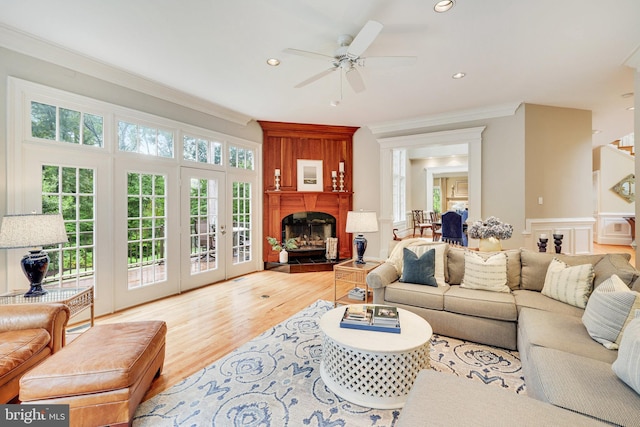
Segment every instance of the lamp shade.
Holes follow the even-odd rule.
[[[346,228],[346,233],[357,233],[378,232],[378,224],[376,212],[366,211],[350,211],[347,213]]]
[[[26,214],[22,215],[8,215],[4,216],[0,228],[0,248],[20,248],[46,246],[55,244],[68,242],[67,235],[62,215],[58,214]]]

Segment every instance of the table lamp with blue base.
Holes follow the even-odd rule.
[[[27,298],[41,296],[48,292],[41,286],[47,272],[50,260],[48,254],[39,247],[68,242],[64,221],[60,214],[33,214],[4,216],[0,229],[0,248],[32,248],[21,260],[22,269],[30,284],[30,289],[23,295]]]
[[[359,210],[361,211],[350,211],[347,213],[346,230],[347,233],[357,233],[357,235],[354,239],[354,247],[355,245],[357,255],[356,264],[366,264],[363,258],[367,245],[367,241],[363,234],[369,232],[378,232],[378,226],[377,217],[375,212]]]

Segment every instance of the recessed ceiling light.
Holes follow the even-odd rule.
[[[593,129],[592,132],[593,135],[599,134],[603,131],[597,129]]]
[[[335,107],[337,107],[340,103],[340,101],[336,100],[330,102],[330,106]]]
[[[452,0],[441,0],[443,1],[439,1],[435,4],[434,9],[436,12],[441,13],[445,12],[451,9],[454,5],[454,1]]]
[[[276,58],[270,58],[266,61],[268,65],[272,66],[276,66],[280,65],[280,60]]]
[[[632,92],[628,92],[630,93],[625,93],[620,96],[623,98],[629,98],[634,96],[634,93]]]
[[[452,75],[453,80],[454,79],[461,79],[467,75],[463,72],[459,72]]]
[[[635,109],[635,107],[633,106],[625,108],[630,111],[634,111]]]

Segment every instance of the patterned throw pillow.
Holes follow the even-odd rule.
[[[435,250],[431,249],[427,251],[419,257],[411,250],[407,248],[403,248],[403,272],[399,282],[402,282],[427,285],[437,287],[438,285],[434,276],[435,270]]]
[[[542,290],[542,294],[559,301],[581,308],[585,308],[592,288],[594,277],[594,270],[592,264],[584,264],[571,267],[556,258],[554,258],[549,265],[546,275],[544,285]]]
[[[618,349],[625,327],[632,319],[636,310],[640,310],[640,294],[631,290],[618,276],[614,274],[598,286],[589,298],[582,320],[588,332],[593,339],[609,349]]]
[[[640,394],[640,363],[637,362],[640,360],[640,311],[635,311],[635,318],[631,321],[626,329],[623,337],[621,341],[617,359],[612,365],[612,370],[621,380],[634,389],[636,393]]]
[[[465,261],[464,276],[460,286],[463,288],[484,290],[498,292],[510,292],[510,288],[507,285],[507,258],[504,252],[497,253],[485,259],[481,256],[472,251],[465,252]]]

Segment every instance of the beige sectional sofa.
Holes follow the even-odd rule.
[[[555,257],[570,266],[589,264],[593,266],[593,285],[595,289],[615,273],[631,290],[640,291],[640,273],[629,264],[629,256],[624,254],[588,255],[574,256],[518,249],[505,251],[508,292],[499,292],[461,287],[465,272],[465,249],[444,244],[434,244],[422,239],[408,239],[400,242],[390,252],[389,260],[367,275],[367,283],[373,289],[374,303],[394,305],[414,312],[425,318],[432,326],[434,333],[519,351],[528,395],[547,403],[615,425],[640,425],[640,396],[616,376],[610,367],[617,357],[617,351],[609,349],[592,339],[582,321],[585,310],[542,294],[548,268]],[[406,247],[419,253],[432,248],[436,250],[435,276],[438,287],[398,281],[402,274],[402,252]],[[421,405],[409,406],[402,418],[409,418],[415,410],[422,411]],[[493,254],[476,253],[486,259]]]

